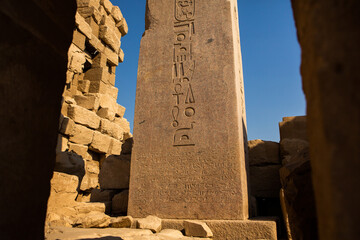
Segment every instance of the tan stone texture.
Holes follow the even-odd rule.
[[[122,152],[122,142],[118,140],[113,138],[111,142],[109,150],[109,154],[114,155],[120,155]]]
[[[95,81],[97,82],[102,81],[105,83],[109,83],[109,79],[110,75],[107,69],[108,68],[90,68],[85,74],[85,78],[86,80]]]
[[[78,8],[85,7],[94,7],[98,9],[100,6],[100,1],[98,0],[76,0]]]
[[[214,237],[211,239],[218,240],[228,240],[251,239],[256,239],[277,240],[276,223],[273,219],[269,219],[263,218],[265,219],[241,220],[201,220],[206,223],[213,233]],[[162,229],[174,229],[183,230],[183,220],[178,220],[162,219]]]
[[[88,152],[88,146],[83,145],[74,143],[69,143],[69,151],[72,152],[76,153],[77,154],[83,158],[84,159],[91,159],[91,157],[89,153]]]
[[[84,161],[81,156],[71,152],[61,152],[56,155],[56,161],[54,170],[58,172],[61,172],[74,175],[81,176],[84,174]]]
[[[315,2],[307,0],[293,0],[292,2],[299,41],[302,49],[302,62],[301,71],[304,90],[307,102],[308,133],[309,139],[312,173],[319,225],[319,239],[333,240],[338,239],[356,239],[360,234],[360,229],[357,225],[357,221],[360,211],[360,191],[353,191],[360,186],[360,150],[359,146],[360,138],[360,96],[359,92],[360,86],[360,76],[358,60],[360,49],[360,22],[359,18],[360,2],[356,0],[339,1],[333,0],[319,0]]]
[[[90,88],[90,81],[88,80],[80,80],[78,83],[78,90],[82,92],[83,93],[88,93]]]
[[[132,154],[129,206],[129,215],[136,217],[144,217],[148,215],[155,215],[161,218],[207,219],[248,219],[248,196],[245,151],[247,147],[245,108],[238,23],[237,2],[233,0],[221,0],[215,1],[193,0],[189,7],[184,7],[176,1],[158,0],[148,0],[147,7],[146,30],[141,41],[134,124],[134,146]],[[213,13],[217,21],[210,21],[209,16]]]
[[[90,16],[94,17],[94,20],[99,24],[101,20],[102,16],[98,10],[97,8],[90,6],[92,7],[86,7],[78,8],[77,11],[79,14],[85,18],[90,17]]]
[[[64,135],[59,134],[58,137],[56,149],[56,153],[65,152],[68,148],[68,139],[63,136]]]
[[[112,221],[110,225],[110,227],[115,228],[130,228],[132,225],[134,220],[133,219],[131,216],[126,216],[124,217],[118,217],[114,219],[112,219]]]
[[[99,176],[99,181],[101,189],[129,189],[130,164],[130,160],[131,156],[127,155],[115,156],[113,155],[106,158],[102,164],[101,169]]]
[[[294,138],[304,140],[304,141],[308,141],[307,133],[306,128],[306,116],[295,116],[293,117],[284,117],[282,122],[279,123],[280,133],[280,139],[282,140],[288,138]]]
[[[112,64],[117,66],[120,60],[121,63],[122,62],[120,58],[116,52],[112,51],[109,47],[105,47],[104,50],[104,52],[108,59]],[[122,51],[121,48],[120,51]]]
[[[250,165],[256,165],[275,164],[280,164],[280,158],[279,143],[275,142],[267,141],[260,140],[259,139],[255,140],[252,140],[248,142],[249,154],[249,161]]]
[[[256,197],[269,198],[278,198],[280,189],[281,188],[279,171],[282,165],[278,164],[277,165],[255,166],[250,166],[250,186],[251,194]]]
[[[86,94],[88,95],[75,95],[74,98],[78,106],[82,107],[89,110],[93,110],[97,111],[97,110],[99,107],[99,100],[96,95],[90,94]]]
[[[107,92],[109,96],[110,96],[116,100],[117,100],[118,92],[118,88],[117,88],[113,86],[109,86],[108,92]]]
[[[94,35],[97,39],[99,36],[99,26],[98,24],[92,16],[90,16],[85,19],[85,20],[88,24],[90,27],[92,31],[91,37],[88,39],[91,39]]]
[[[123,18],[122,12],[121,11],[119,7],[117,6],[113,6],[111,13],[111,15],[114,19],[116,22],[120,22]]]
[[[119,50],[120,46],[120,40],[117,35],[116,36],[115,30],[117,30],[114,26],[112,29],[112,27],[105,25],[101,25],[100,28],[99,37],[107,44],[116,52]]]
[[[125,36],[128,32],[128,26],[126,21],[124,17],[121,21],[116,24],[116,28],[117,26],[120,32],[121,32],[122,36]]]
[[[111,121],[113,121],[115,118],[115,112],[113,112],[108,108],[101,108],[101,109],[97,111],[97,115],[101,117],[102,118],[107,119]]]
[[[123,134],[124,134],[124,130],[118,125],[115,123],[108,121],[110,120],[105,119],[101,119],[100,130],[101,132],[110,136],[118,140],[122,140]]]
[[[198,221],[191,220],[188,220],[184,221],[184,228],[186,236],[197,237],[213,237],[213,234],[211,230],[207,225],[206,223]]]
[[[73,34],[73,41],[72,41],[76,46],[82,50],[86,49],[85,48],[85,42],[86,38],[83,34],[76,30],[75,30]]]
[[[111,141],[111,137],[101,133],[95,130],[93,139],[89,147],[90,150],[100,153],[107,153],[109,149]]]
[[[67,117],[64,117],[62,123],[61,122],[60,133],[61,133],[65,135],[72,135],[74,133],[75,123],[73,120]]]
[[[96,115],[97,114],[93,112],[88,110],[85,108],[75,105],[70,105],[68,108],[68,116],[77,123],[84,125],[90,128],[95,129],[99,128],[100,124],[100,117]]]
[[[109,85],[108,85],[102,81],[91,81],[89,91],[91,93],[95,93],[106,94],[108,90]]]
[[[162,220],[159,218],[155,216],[150,215],[145,218],[138,219],[137,222],[137,228],[144,229],[148,229],[155,233],[158,232],[160,232],[162,228]]]
[[[75,20],[77,28],[89,39],[91,39],[92,35],[92,29],[88,23],[85,20],[79,13],[76,13]]]
[[[94,133],[94,131],[84,126],[78,124],[74,124],[72,133],[71,134],[69,140],[71,142],[79,144],[87,145],[91,143],[93,139]]]

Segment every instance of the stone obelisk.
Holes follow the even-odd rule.
[[[134,126],[134,146],[132,155],[129,204],[129,216],[142,217],[152,214],[162,218],[183,219],[192,219],[243,220],[248,218],[248,197],[246,163],[246,122],[243,81],[238,22],[237,0],[147,0],[146,30],[141,41]]]

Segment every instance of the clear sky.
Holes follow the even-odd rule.
[[[279,141],[278,123],[285,116],[305,115],[305,100],[302,90],[300,71],[300,49],[297,41],[290,0],[238,0],[241,44],[244,74],[246,105],[248,129],[248,139],[259,139],[275,141]],[[122,40],[122,48],[125,53],[125,61],[118,66],[116,74],[116,85],[119,89],[118,103],[126,107],[125,117],[129,120],[132,130],[133,124],[138,59],[141,37],[144,31],[145,4],[147,0],[111,0],[113,4],[119,6],[129,26],[129,32]],[[209,13],[209,17],[214,16]]]

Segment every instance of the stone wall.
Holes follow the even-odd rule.
[[[56,162],[51,194],[48,206],[48,217],[47,226],[67,226],[82,225],[86,214],[92,211],[99,212],[98,216],[107,219],[102,213],[126,214],[130,162],[131,136],[129,123],[124,117],[125,108],[117,103],[118,90],[115,86],[115,76],[116,66],[124,60],[124,54],[121,48],[121,38],[127,34],[128,28],[126,21],[118,7],[112,5],[109,0],[77,0],[78,7],[75,17],[75,26],[72,43],[68,51],[68,63],[66,75],[66,83],[63,96],[56,151]],[[62,187],[62,182],[69,182],[68,186],[73,190]],[[89,202],[102,202],[102,204],[90,204]]]

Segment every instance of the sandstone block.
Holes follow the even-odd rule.
[[[78,155],[74,153],[68,152],[61,152],[56,155],[56,161],[54,170],[58,172],[60,172],[74,175],[79,176],[83,176],[84,174],[84,161],[81,156]]]
[[[63,116],[67,116],[67,112],[68,106],[70,104],[68,104],[64,102],[63,101],[61,108],[61,113]]]
[[[95,129],[99,128],[100,124],[100,117],[95,114],[95,113],[84,108],[76,105],[70,105],[68,109],[68,116],[72,119],[77,123],[84,125],[90,128]]]
[[[56,149],[56,153],[65,152],[68,148],[68,139],[63,136],[64,135],[58,134],[58,137]]]
[[[96,49],[97,51],[101,52],[105,52],[105,47],[98,38],[98,37],[93,34],[91,39],[88,40],[90,41],[88,41],[90,45]]]
[[[116,101],[112,97],[107,94],[99,94],[99,103],[101,108],[107,108],[111,111],[116,113],[117,109],[117,105]]]
[[[102,164],[99,176],[99,181],[101,189],[128,189],[129,185],[130,167],[130,162],[131,156],[127,155],[114,156],[114,155],[106,158]]]
[[[110,75],[107,69],[108,68],[90,68],[85,74],[85,79],[92,81],[102,81],[105,83],[109,83],[109,79]]]
[[[84,126],[78,124],[74,124],[73,128],[72,133],[70,136],[69,141],[74,143],[86,145],[90,144],[92,142],[94,134],[94,131]]]
[[[99,212],[104,213],[105,211],[105,204],[103,203],[77,203],[75,207],[74,208],[78,214],[87,214],[93,212]]]
[[[115,86],[116,76],[116,75],[112,73],[110,74],[109,75],[109,84],[113,86]]]
[[[121,63],[124,61],[124,53],[122,49],[120,48],[118,56],[120,64]]]
[[[121,11],[119,7],[117,6],[113,6],[111,13],[111,15],[114,19],[116,22],[116,23],[120,22],[123,18],[122,12]]]
[[[126,118],[115,118],[114,122],[120,126],[124,131],[125,132],[130,132],[130,123],[128,122]]]
[[[70,175],[65,173],[57,172],[55,171],[51,180],[51,192],[48,204],[50,208],[56,207],[67,206],[68,203],[74,204],[75,202],[76,197],[78,193],[77,190],[79,182],[78,177],[73,175]]]
[[[151,216],[151,215],[144,218],[138,219],[137,222],[137,228],[144,229],[148,229],[155,233],[158,232],[160,232],[162,227],[162,220],[159,218],[155,216]]]
[[[305,149],[308,148],[309,144],[308,142],[300,139],[298,139],[292,138],[294,139],[288,138],[284,138],[280,143],[280,151],[283,162],[283,165],[289,162],[287,160],[292,156],[296,155]]]
[[[127,190],[126,190],[114,195],[114,196],[112,200],[112,214],[119,215],[126,215],[127,213],[128,199],[129,195],[129,191]]]
[[[109,152],[108,154],[115,155],[120,155],[122,152],[122,142],[116,139],[112,138],[112,141],[110,145]]]
[[[77,27],[80,31],[81,32],[89,39],[91,39],[92,35],[92,29],[88,23],[85,20],[79,13],[76,13],[75,18],[75,22]]]
[[[93,60],[93,64],[92,67],[95,68],[106,68],[108,67],[107,60],[107,56],[103,53],[99,52],[94,58]]]
[[[115,86],[110,86],[108,90],[108,95],[115,99],[116,100],[117,100],[118,92],[118,88],[114,87]]]
[[[102,16],[101,25],[107,26],[111,28],[115,28],[116,26],[116,24],[114,20],[111,16],[105,15]]]
[[[118,140],[122,140],[123,134],[123,130],[118,124],[108,121],[110,120],[105,119],[101,119],[100,129],[101,133],[106,134]]]
[[[95,18],[93,19],[99,24],[101,20],[102,16],[98,10],[97,8],[90,6],[91,7],[86,7],[78,8],[77,10],[80,15],[85,19],[91,16]]]
[[[111,2],[109,1],[111,0],[101,0],[100,2],[101,4],[104,8],[108,14],[112,14],[111,13],[113,6]]]
[[[158,235],[164,236],[170,238],[182,238],[184,237],[181,231],[173,229],[163,229]]]
[[[251,194],[256,197],[271,198],[279,198],[279,192],[281,187],[280,182],[279,170],[281,167],[280,163],[279,165],[257,166],[250,166],[250,178]]]
[[[72,43],[76,45],[79,49],[84,50],[85,50],[85,44],[86,36],[78,31],[79,30],[75,30],[73,34],[73,38]]]
[[[101,117],[102,118],[109,119],[107,120],[113,121],[115,118],[115,112],[113,112],[108,108],[101,108],[101,109],[97,111],[97,115]]]
[[[85,174],[81,182],[80,186],[80,190],[84,191],[88,191],[95,188],[99,185],[98,179],[99,169],[99,163],[98,161],[86,160],[85,163]]]
[[[274,164],[280,164],[280,160],[279,143],[268,141],[256,140],[252,140],[248,142],[249,154],[249,161],[250,165],[255,165]]]
[[[100,7],[100,1],[98,0],[77,0],[77,6],[78,8],[85,7],[93,7],[97,9]]]
[[[101,25],[100,28],[99,35],[100,39],[101,39],[107,44],[116,52],[119,50],[120,46],[120,40],[116,34],[115,32],[115,28],[111,28],[111,27],[105,25]]]
[[[184,227],[186,236],[197,237],[213,237],[213,234],[211,230],[207,225],[206,223],[198,221],[194,221],[186,220],[188,221],[184,221]]]
[[[103,213],[99,212],[90,212],[90,213],[82,215],[79,216],[76,222],[76,226],[82,228],[104,228],[109,226],[111,218],[107,215]]]
[[[123,217],[119,217],[112,219],[110,226],[112,228],[130,228],[132,226],[134,221],[132,217],[130,216],[127,216]]]
[[[84,52],[78,47],[74,44],[71,44],[69,49],[68,52],[68,66],[67,79],[67,83],[68,83],[72,82],[74,77],[73,73],[82,73],[84,65],[84,64],[86,61],[86,57]]]
[[[99,36],[99,26],[98,24],[92,16],[90,16],[85,19],[86,22],[90,27],[92,31],[91,37],[88,39],[91,39],[94,35],[97,39]]]
[[[108,190],[96,189],[92,189],[91,194],[90,201],[93,202],[110,202],[115,194],[116,194],[116,191],[114,190]]]
[[[72,135],[74,134],[75,122],[71,119],[67,117],[64,117],[61,125],[60,132],[61,133],[65,135]]]
[[[79,80],[78,85],[78,90],[82,92],[83,93],[88,93],[90,88],[90,81],[88,80]]]
[[[128,32],[128,26],[125,18],[124,17],[121,21],[116,24],[116,26],[119,30],[121,32],[122,36],[125,36]]]
[[[106,94],[108,90],[109,85],[105,83],[102,81],[91,81],[89,91],[89,93],[95,93]]]
[[[119,63],[119,58],[118,49],[116,49],[116,51],[111,50],[109,47],[105,47],[104,50],[104,52],[107,57],[109,62],[110,62],[114,65],[117,66]]]
[[[310,162],[309,149],[305,148],[303,151],[293,156],[289,163],[283,166],[280,170],[280,175],[283,192],[283,201],[286,206],[282,209],[287,213],[290,229],[290,235],[295,239],[318,239],[316,209],[314,192],[313,188],[311,168]]]
[[[280,133],[280,139],[282,140],[286,138],[296,138],[308,141],[307,133],[306,128],[306,116],[296,116],[294,117],[284,117],[282,122],[279,123]]]
[[[77,104],[77,105],[89,110],[93,110],[97,111],[99,107],[99,100],[96,95],[92,94],[88,94],[84,95],[75,95],[74,98]]]
[[[89,147],[90,150],[101,153],[107,153],[109,149],[111,141],[111,137],[108,136],[97,131],[96,132],[95,130],[93,139]]]

